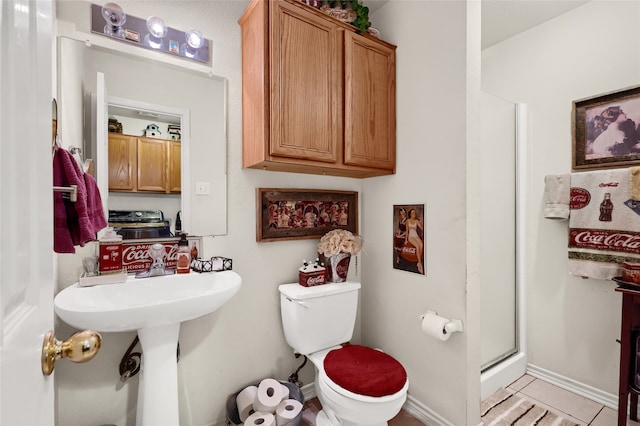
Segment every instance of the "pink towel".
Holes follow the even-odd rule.
[[[108,224],[103,209],[101,197],[97,183],[91,174],[85,172],[84,175],[85,184],[87,192],[87,214],[93,230],[94,235],[95,234],[102,229],[108,226]]]
[[[54,153],[53,166],[53,185],[68,187],[72,185],[77,185],[77,201],[73,202],[63,197],[62,193],[54,192],[54,251],[58,253],[75,253],[74,245],[84,246],[88,242],[96,239],[96,233],[107,225],[102,208],[101,199],[94,179],[89,179],[92,194],[89,200],[85,175],[80,169],[77,163],[69,152],[59,147]]]
[[[66,203],[70,201],[63,199],[63,193],[59,192],[53,192],[54,202],[54,251],[57,253],[75,253],[73,241],[71,236],[70,227],[67,220],[67,210]],[[53,160],[53,186],[65,186],[68,182],[64,173],[62,148],[55,149]]]

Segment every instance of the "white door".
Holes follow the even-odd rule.
[[[53,375],[45,377],[41,370],[41,350],[44,334],[53,328],[53,303],[54,283],[51,130],[53,12],[51,0],[2,0],[0,4],[0,426],[50,426],[54,424],[54,400]]]

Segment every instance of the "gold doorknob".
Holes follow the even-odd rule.
[[[53,372],[54,366],[56,361],[61,358],[67,358],[74,362],[81,363],[91,360],[98,352],[101,346],[101,337],[99,333],[91,330],[85,330],[74,333],[70,338],[63,342],[56,339],[53,331],[47,332],[43,341],[41,365],[43,374],[48,376]]]

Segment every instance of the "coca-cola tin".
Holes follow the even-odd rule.
[[[640,285],[640,263],[627,262],[623,262],[622,280],[626,282]]]
[[[326,282],[326,272],[323,268],[322,270],[316,270],[318,271],[307,272],[299,271],[299,284],[303,286],[308,287],[325,284]]]
[[[126,268],[128,272],[135,272],[149,269],[151,265],[152,260],[148,252],[149,247],[155,243],[160,243],[165,247],[166,255],[164,259],[166,268],[175,268],[177,265],[177,254],[179,238],[170,238],[166,239],[125,240],[124,239],[122,253],[122,266]],[[201,253],[201,237],[188,237],[189,247],[195,246]]]

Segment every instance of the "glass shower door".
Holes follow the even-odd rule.
[[[481,371],[487,370],[514,354],[518,351],[517,320],[516,231],[516,187],[517,183],[516,138],[516,104],[482,91],[481,142],[481,189],[482,199],[480,208],[481,232],[480,238],[481,242],[480,282],[482,283],[481,300]]]

